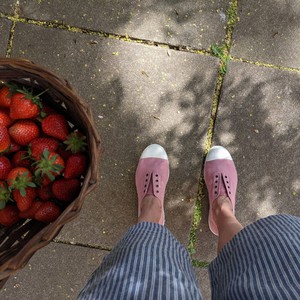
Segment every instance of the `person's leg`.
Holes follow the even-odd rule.
[[[209,270],[212,294],[212,299],[217,300],[228,299],[232,300],[273,299],[299,299],[300,291],[300,223],[300,218],[295,216],[285,215],[276,215],[258,220],[239,231],[227,244],[213,261],[209,264]]]
[[[214,202],[212,208],[213,213],[213,217],[216,223],[219,232],[217,254],[221,251],[225,244],[227,244],[243,227],[236,218],[233,212],[232,204],[229,198],[225,196],[219,196]]]
[[[159,199],[152,195],[146,195],[141,205],[141,212],[139,217],[138,218],[138,223],[144,222],[148,222],[159,223],[160,218],[162,213],[162,206],[159,200]]]
[[[162,147],[157,145],[145,149],[140,159],[136,174],[136,182],[138,197],[138,223],[130,228],[125,235],[114,248],[109,255],[105,257],[100,266],[93,274],[77,298],[81,300],[92,299],[115,299],[119,300],[126,299],[140,299],[155,300],[180,299],[195,300],[202,299],[196,277],[188,251],[183,247],[167,228],[163,225],[165,220],[163,206],[165,187],[168,180],[168,164],[162,160],[166,155],[161,154]]]
[[[218,236],[218,256],[209,266],[209,271],[212,290],[212,298],[217,300],[226,299],[298,299],[300,294],[300,218],[287,215],[277,215],[259,220],[243,228],[234,215],[235,207],[235,194],[237,183],[237,175],[235,167],[229,152],[224,147],[216,146],[209,151],[205,164],[205,181],[208,189],[210,206],[209,225],[212,232]]]

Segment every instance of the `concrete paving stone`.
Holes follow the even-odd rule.
[[[196,197],[205,137],[209,119],[211,102],[217,77],[218,63],[217,59],[206,56],[173,51],[167,49],[107,39],[55,29],[49,29],[27,24],[17,24],[15,32],[14,46],[12,56],[24,57],[48,67],[70,81],[79,94],[91,105],[97,127],[102,137],[105,150],[100,167],[101,177],[98,187],[86,200],[82,211],[79,217],[63,229],[58,239],[99,245],[110,248],[120,239],[128,227],[136,222],[137,210],[134,176],[137,163],[143,149],[150,143],[159,143],[165,147],[168,153],[170,162],[170,180],[167,187],[166,206],[166,224],[184,245],[188,244],[190,226],[192,221],[194,202]]]
[[[12,25],[11,21],[4,19],[0,19],[0,34],[1,38],[0,47],[0,55],[1,57],[5,57],[7,49],[10,33],[11,25]]]
[[[206,300],[211,299],[211,290],[209,276],[208,268],[202,268],[196,267],[198,268],[195,268],[196,275],[198,279],[201,292],[203,299]]]
[[[259,219],[270,215],[283,213],[300,216],[300,179],[299,175],[300,163],[300,152],[298,151],[300,143],[300,122],[299,118],[300,106],[299,102],[300,90],[299,84],[300,77],[298,73],[263,67],[237,62],[231,62],[224,82],[216,124],[213,145],[224,145],[231,153],[237,168],[239,181],[237,193],[236,216],[243,225],[247,225]],[[209,247],[203,250],[201,242],[205,240],[207,244],[216,245],[215,240],[212,234],[202,236],[202,232],[199,232],[196,258],[202,260],[210,261],[215,257],[209,251]],[[208,230],[204,225],[204,233]],[[208,210],[206,201],[206,211]]]
[[[52,242],[47,246],[36,252],[29,262],[26,267],[20,270],[9,278],[5,285],[0,291],[0,296],[1,300],[10,299],[34,300],[38,299],[43,300],[50,300],[55,299],[60,300],[71,299],[75,299],[89,278],[92,273],[100,264],[104,257],[109,252],[85,247],[60,244]]]
[[[233,33],[233,38],[234,42],[232,48],[231,55],[255,61],[261,61],[281,66],[300,68],[300,51],[299,47],[300,39],[300,2],[296,0],[281,1],[263,0],[256,1],[254,6],[251,1],[241,0],[238,3],[238,15],[240,19],[237,23]]]
[[[167,0],[167,1],[148,0],[144,1],[140,0],[135,1],[123,0],[102,1],[96,0],[84,1],[86,0],[78,0],[76,6],[70,1],[63,1],[57,0],[47,1],[25,0],[21,0],[20,4],[21,16],[50,21],[56,20],[70,25],[117,34],[126,35],[137,38],[172,44],[191,46],[199,48],[207,48],[214,43],[221,43],[225,35],[226,20],[225,16],[230,0],[200,1]]]
[[[15,1],[13,0],[3,0],[1,1],[0,2],[0,12],[9,14],[13,14],[14,10],[14,5]]]

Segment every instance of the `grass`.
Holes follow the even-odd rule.
[[[228,50],[226,44],[221,45],[221,47],[215,44],[211,47],[213,55],[220,59],[221,61],[220,70],[219,70],[222,75],[224,75],[227,71],[227,65],[230,58],[228,54]]]

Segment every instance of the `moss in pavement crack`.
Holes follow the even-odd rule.
[[[233,0],[230,4],[227,10],[227,15],[226,13],[227,19],[226,34],[224,42],[220,45],[214,44],[211,46],[211,50],[212,54],[221,60],[220,69],[220,73],[224,75],[227,71],[227,65],[230,59],[230,57],[229,53],[231,48],[232,40],[233,29],[235,25],[237,17],[237,0]]]
[[[210,263],[208,262],[199,261],[195,260],[192,260],[192,265],[195,267],[206,268],[208,267]]]

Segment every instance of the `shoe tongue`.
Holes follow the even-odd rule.
[[[153,182],[152,177],[152,173],[149,180],[150,181],[148,186],[147,193],[145,194],[150,195],[154,195],[153,185],[152,180]]]
[[[221,177],[219,185],[220,185],[219,188],[219,195],[223,195],[228,197],[227,191],[225,187],[225,184],[224,179],[222,174]]]

